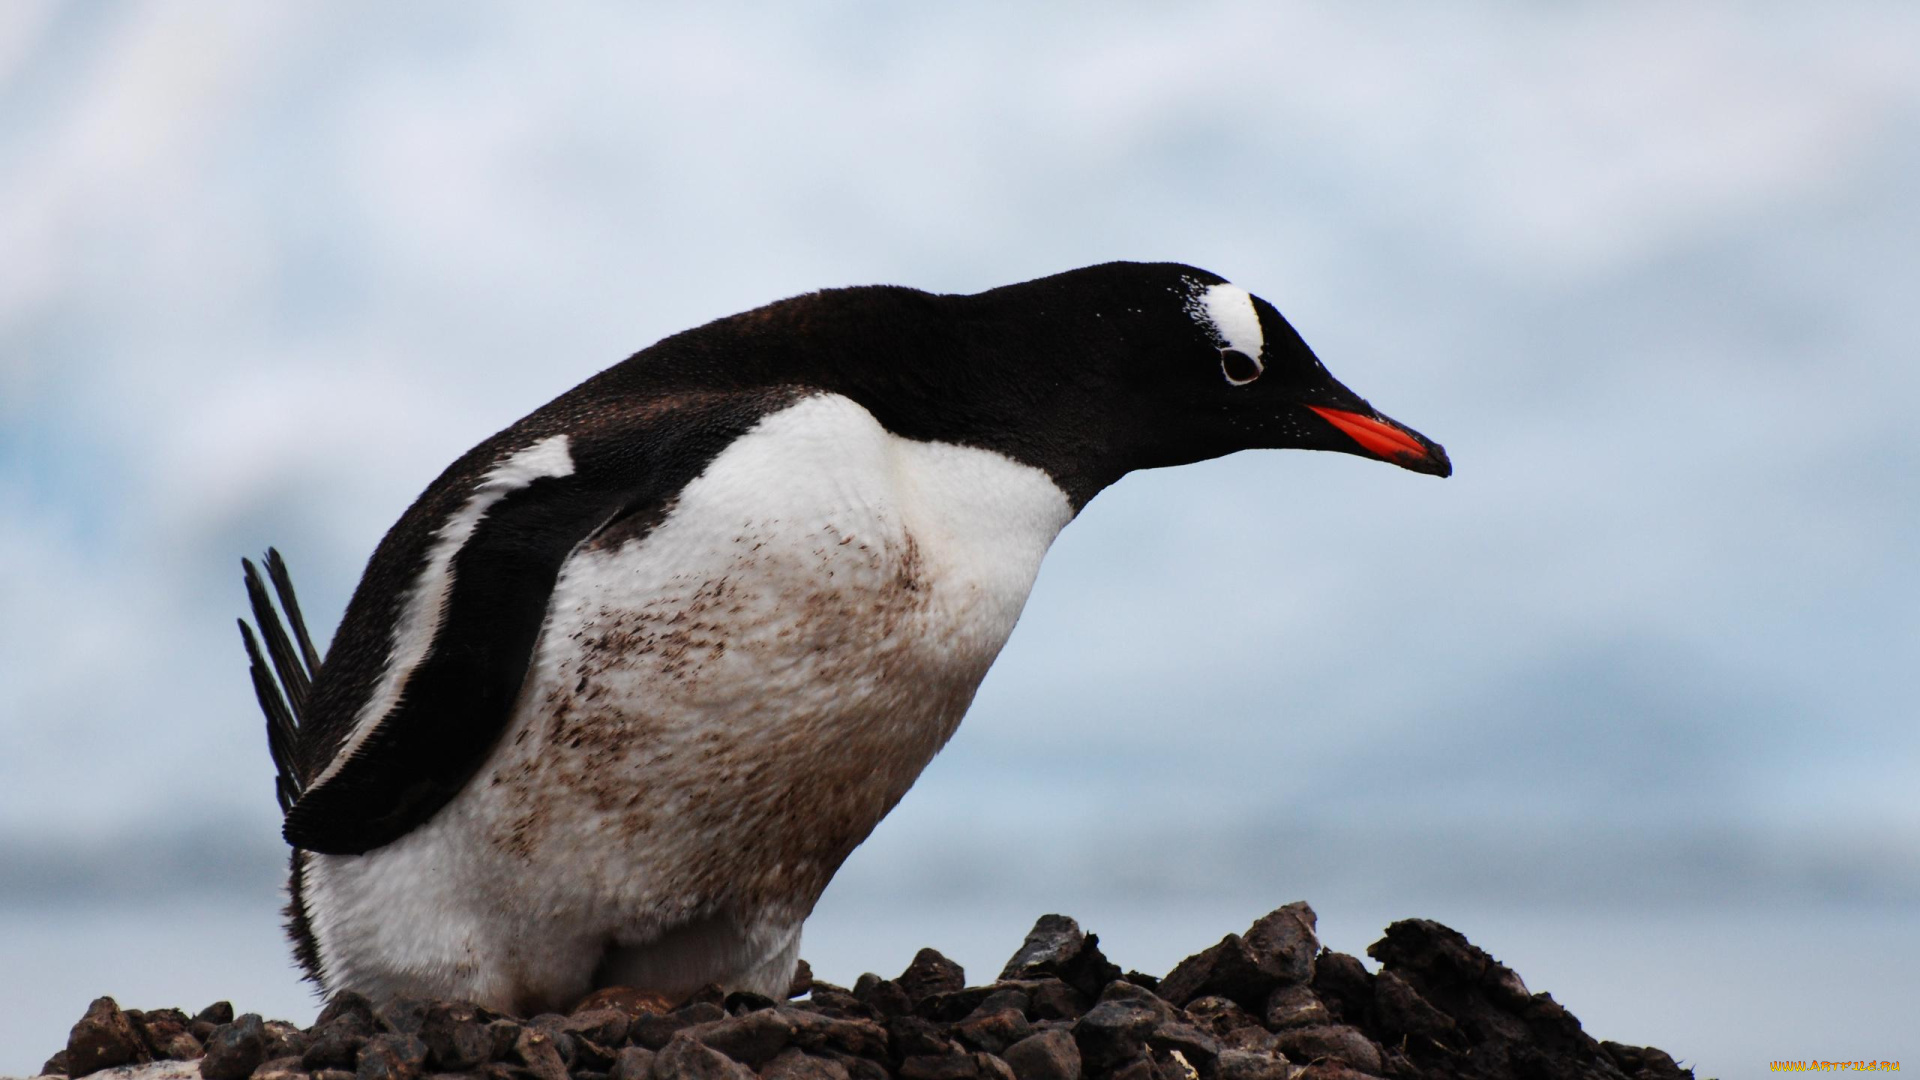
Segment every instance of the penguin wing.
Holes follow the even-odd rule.
[[[712,395],[581,418],[564,397],[489,441],[509,449],[469,455],[434,483],[389,536],[407,532],[417,541],[377,551],[356,594],[402,587],[376,678],[367,678],[332,755],[286,813],[282,835],[295,847],[326,854],[359,854],[389,844],[428,821],[472,779],[510,723],[561,567],[578,544],[615,529],[623,542],[643,536],[664,517],[677,493],[732,442],[793,395]],[[337,641],[322,676],[334,675],[333,655],[345,652]]]

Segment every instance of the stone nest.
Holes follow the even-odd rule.
[[[43,1070],[46,1074],[119,1080],[411,1080],[428,1076],[502,1080],[885,1080],[1388,1080],[1542,1078],[1577,1080],[1665,1080],[1693,1076],[1660,1050],[1594,1040],[1548,993],[1531,993],[1517,975],[1448,927],[1426,920],[1397,921],[1367,952],[1381,967],[1372,973],[1355,957],[1321,948],[1311,907],[1296,902],[1279,908],[1158,977],[1118,969],[1072,918],[1044,915],[994,982],[968,987],[962,967],[927,948],[896,978],[863,975],[850,989],[814,980],[804,962],[787,1002],[711,988],[674,1007],[650,995],[615,989],[595,993],[570,1015],[509,1016],[465,1001],[402,1000],[380,1008],[350,991],[333,996],[310,1029],[234,1011],[223,1001],[190,1016],[180,1009],[122,1010],[111,997],[96,1000]]]

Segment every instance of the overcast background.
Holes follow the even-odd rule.
[[[703,5],[691,14],[636,5],[8,3],[0,6],[0,1072],[33,1071],[97,994],[136,1008],[211,1002],[310,1021],[275,922],[282,855],[264,740],[231,619],[243,610],[237,558],[279,545],[324,640],[380,533],[457,453],[590,374],[668,333],[812,287],[881,282],[967,292],[1113,258],[1187,260],[1274,300],[1337,375],[1388,413],[1445,443],[1459,471],[1445,482],[1341,455],[1264,453],[1128,479],[1096,500],[1055,546],[1021,624],[953,743],[834,883],[808,927],[805,953],[823,979],[896,972],[931,943],[988,979],[1041,912],[1075,914],[1123,965],[1157,972],[1287,900],[1311,900],[1329,946],[1358,954],[1396,917],[1441,918],[1572,1009],[1595,1037],[1658,1045],[1711,1076],[1756,1076],[1772,1058],[1920,1058],[1919,439],[1920,9],[1910,4],[1467,4]]]

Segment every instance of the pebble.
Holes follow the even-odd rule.
[[[71,1030],[65,1051],[65,1065],[71,1076],[77,1077],[142,1060],[144,1048],[131,1022],[112,997],[101,997],[91,1003],[86,1013]]]
[[[207,1040],[200,1068],[205,1080],[246,1080],[258,1066],[266,1060],[265,1051],[266,1038],[263,1021],[258,1014],[248,1013],[227,1024],[216,1027]]]
[[[1065,1030],[1053,1029],[1040,1032],[1008,1048],[1004,1057],[1019,1080],[1074,1080],[1082,1074],[1082,1058],[1075,1039]]]
[[[117,1068],[115,1080],[424,1080],[1154,1080],[1434,1080],[1555,1075],[1670,1080],[1693,1077],[1662,1050],[1594,1040],[1550,995],[1531,993],[1517,975],[1448,927],[1426,920],[1397,921],[1367,952],[1381,965],[1377,974],[1356,957],[1321,948],[1311,907],[1294,902],[1180,963],[1163,978],[1122,971],[1099,952],[1098,938],[1064,915],[1043,915],[992,984],[968,988],[962,967],[932,949],[922,949],[896,979],[864,974],[850,990],[806,976],[795,979],[795,1001],[707,988],[680,1004],[629,987],[598,990],[570,1013],[510,1018],[467,1002],[397,1001],[380,1010],[358,993],[336,994],[306,1030],[216,1003],[191,1016],[178,1009],[124,1010],[105,996],[93,1002],[45,1071],[75,1077]]]
[[[964,969],[932,948],[923,948],[916,955],[905,971],[895,981],[906,994],[908,999],[917,1005],[921,1001],[936,994],[956,992],[965,989]]]
[[[424,1071],[428,1054],[426,1044],[414,1034],[390,1033],[372,1037],[362,1047],[355,1074],[357,1080],[417,1080]]]
[[[1108,1000],[1097,1004],[1071,1026],[1072,1035],[1080,1050],[1084,1066],[1090,1073],[1106,1072],[1139,1055],[1144,1048],[1147,1035],[1156,1025],[1159,1019],[1152,1008],[1140,1002],[1124,1000]]]

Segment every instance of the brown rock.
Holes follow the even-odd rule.
[[[1063,915],[1049,914],[1040,917],[1019,948],[1003,968],[998,978],[1002,982],[1057,973],[1057,967],[1044,967],[1049,964],[1056,965],[1078,954],[1084,943],[1086,936],[1074,919]]]
[[[1364,1072],[1377,1074],[1381,1067],[1380,1049],[1357,1028],[1347,1025],[1318,1025],[1287,1029],[1277,1034],[1280,1048],[1290,1060],[1309,1063],[1330,1060],[1344,1064]]]
[[[846,1069],[851,1080],[894,1080],[893,1075],[880,1062],[831,1050],[827,1050],[818,1055],[834,1061]]]
[[[402,998],[387,1003],[377,1011],[377,1016],[385,1024],[381,1031],[418,1035],[427,1011],[438,1002],[432,999],[412,998]]]
[[[1392,971],[1384,970],[1375,977],[1373,984],[1374,997],[1372,1014],[1381,1033],[1391,1041],[1410,1036],[1420,1036],[1438,1039],[1452,1032],[1455,1027],[1454,1021],[1425,1000],[1403,979]]]
[[[1142,1002],[1119,999],[1104,1001],[1096,1005],[1072,1025],[1073,1038],[1079,1047],[1084,1066],[1090,1073],[1105,1072],[1143,1053],[1146,1038],[1160,1020],[1154,1008]]]
[[[1052,1029],[1037,1033],[1009,1047],[1002,1056],[1019,1080],[1078,1080],[1081,1074],[1082,1057],[1075,1039],[1066,1029]]]
[[[1185,1012],[1192,1022],[1222,1037],[1235,1029],[1257,1025],[1255,1018],[1230,999],[1216,996],[1209,996],[1193,1000],[1187,1004]]]
[[[900,1016],[911,1013],[916,1002],[898,982],[867,973],[858,979],[852,992],[855,998],[881,1016],[887,1017]]]
[[[565,1037],[571,1040],[573,1052],[571,1057],[562,1057],[567,1061],[569,1072],[577,1076],[590,1073],[604,1073],[611,1070],[616,1056],[616,1049],[605,1047],[582,1036],[569,1035]]]
[[[568,1080],[568,1071],[553,1032],[540,1027],[526,1026],[521,1028],[513,1045],[511,1057],[522,1065],[538,1080]]]
[[[803,997],[810,993],[813,985],[813,974],[809,963],[803,959],[798,961],[786,995],[788,999]]]
[[[812,1012],[836,1018],[878,1020],[887,1016],[856,997],[852,991],[832,987],[816,982],[808,1000],[796,1007]]]
[[[1163,999],[1177,1006],[1182,1006],[1199,996],[1225,996],[1250,1009],[1260,1008],[1265,996],[1278,981],[1276,977],[1262,969],[1259,959],[1240,935],[1230,933],[1214,946],[1182,961],[1161,982],[1158,992]]]
[[[400,1033],[388,1033],[374,1036],[362,1047],[355,1080],[418,1080],[425,1068],[428,1052],[425,1043],[416,1035]]]
[[[109,1068],[145,1060],[146,1053],[141,1040],[133,1025],[111,996],[93,1000],[85,1014],[70,1031],[66,1051],[68,1075],[78,1077]]]
[[[1269,1055],[1279,1052],[1279,1040],[1275,1034],[1258,1025],[1250,1025],[1233,1029],[1220,1038],[1223,1049],[1234,1049]]]
[[[703,1044],[699,1040],[683,1034],[671,1040],[653,1059],[651,1074],[654,1080],[758,1080],[752,1070]]]
[[[420,1018],[420,1042],[426,1043],[426,1062],[437,1072],[462,1072],[485,1065],[493,1056],[493,1035],[480,1020],[480,1014],[466,1001],[434,1001]],[[619,1022],[623,1033],[627,1019],[622,1015]]]
[[[975,1080],[979,1075],[979,1066],[973,1054],[957,1053],[946,1055],[913,1055],[903,1059],[897,1073],[900,1080]]]
[[[764,1009],[690,1028],[690,1034],[706,1045],[751,1068],[757,1068],[790,1045],[796,1029],[778,1010]]]
[[[148,1056],[154,1060],[190,1060],[202,1054],[202,1042],[189,1031],[190,1019],[179,1009],[169,1008],[149,1011],[127,1010],[125,1014],[137,1033]]]
[[[300,1058],[311,1042],[309,1034],[291,1023],[277,1020],[263,1021],[263,1057],[269,1061],[285,1057]]]
[[[1160,1022],[1148,1035],[1148,1044],[1151,1049],[1164,1053],[1178,1052],[1191,1065],[1202,1070],[1209,1070],[1224,1048],[1220,1040],[1192,1024],[1180,1021],[1169,1020]]]
[[[895,980],[916,1006],[921,1001],[936,994],[959,991],[965,987],[964,968],[931,948],[922,948],[904,972]]]
[[[250,1080],[350,1080],[354,1075],[350,1072],[333,1071],[332,1077],[319,1073],[310,1073],[304,1069],[299,1056],[281,1056],[270,1058],[257,1067],[250,1076]]]
[[[1096,1004],[1111,1002],[1128,1002],[1152,1011],[1156,1024],[1179,1019],[1178,1011],[1152,991],[1123,980],[1113,980],[1099,993]]]
[[[522,1031],[522,1026],[512,1020],[498,1019],[485,1024],[491,1043],[489,1057],[496,1060],[510,1057]]]
[[[891,1056],[894,1060],[902,1060],[911,1056],[950,1056],[962,1052],[957,1044],[948,1036],[946,1027],[916,1016],[890,1018],[885,1025]]]
[[[1037,1021],[1076,1019],[1086,1011],[1088,998],[1057,978],[1042,979],[1030,987],[1027,992],[1030,1000],[1029,1017]]]
[[[643,1047],[629,1046],[621,1049],[617,1052],[613,1066],[609,1073],[609,1080],[649,1080],[656,1052]]]
[[[364,995],[351,991],[342,991],[335,994],[322,1009],[313,1026],[316,1029],[337,1023],[349,1025],[351,1029],[368,1036],[392,1030],[386,1021],[381,1019],[371,1003]]]
[[[973,1055],[977,1069],[977,1075],[983,1080],[1018,1080],[1010,1065],[997,1055],[981,1052]]]
[[[797,1047],[790,1047],[776,1056],[759,1070],[762,1080],[850,1080],[848,1070],[839,1062],[829,1058],[810,1055]]]
[[[262,1020],[258,1014],[249,1013],[241,1016],[231,1023],[217,1027],[206,1042],[205,1055],[201,1060],[201,1071],[206,1080],[245,1080],[265,1059],[265,1034]]]
[[[1400,1011],[1390,1019],[1398,1026],[1438,1025],[1434,1015],[1411,1004],[1419,1000],[1452,1022],[1453,1028],[1422,1036],[1402,1039],[1399,1048],[1415,1067],[1438,1073],[1466,1055],[1479,1062],[1505,1062],[1515,1075],[1600,1076],[1628,1072],[1618,1057],[1583,1031],[1578,1021],[1547,994],[1529,994],[1518,976],[1453,930],[1429,920],[1405,920],[1389,926],[1385,937],[1368,950],[1384,965],[1377,982],[1386,982],[1389,988],[1376,997],[1394,1004]],[[1657,1077],[1664,1054],[1654,1051],[1635,1060],[1636,1072],[1649,1067]],[[1391,987],[1401,981],[1411,993],[1400,994]],[[1664,1076],[1685,1076],[1678,1068]]]
[[[631,1021],[628,1037],[632,1042],[657,1050],[662,1049],[676,1033],[693,1025],[721,1020],[727,1015],[716,1002],[695,1002],[663,1015],[642,1015]]]
[[[1273,1054],[1239,1049],[1224,1050],[1215,1064],[1214,1080],[1288,1080],[1291,1074],[1287,1058]]]
[[[603,1046],[616,1047],[626,1040],[631,1021],[626,1013],[618,1009],[606,1008],[590,1010],[577,1010],[562,1022],[561,1029]]]
[[[1451,986],[1470,988],[1502,1007],[1516,1011],[1528,1006],[1533,996],[1515,973],[1472,944],[1458,932],[1431,920],[1409,919],[1388,926],[1385,937],[1368,948],[1368,954],[1406,980],[1430,1000],[1443,996],[1429,992]]]
[[[458,1072],[470,1070],[484,1064],[494,1056],[495,1043],[491,1031],[479,1022],[474,1009],[464,1003],[443,1003],[430,1007],[424,1015],[419,1035],[428,1052],[428,1062],[435,1071]],[[610,1011],[619,1021],[623,1036],[626,1023],[624,1014]]]
[[[370,1036],[362,1031],[362,1025],[350,1019],[344,1019],[315,1027],[301,1056],[304,1067],[310,1071],[326,1069],[354,1070],[357,1066],[360,1050]]]
[[[999,985],[992,988],[990,993],[977,1005],[970,1015],[981,1015],[1010,1009],[1026,1016],[1031,1008],[1031,998],[1025,987],[1018,985]]]
[[[1282,985],[1309,983],[1313,977],[1315,957],[1320,947],[1316,934],[1317,918],[1311,907],[1304,902],[1295,902],[1277,909],[1256,921],[1243,938],[1259,969]]]
[[[918,1015],[937,1022],[951,1023],[973,1014],[986,1000],[999,990],[994,986],[966,987],[960,990],[935,994],[920,1001],[914,1011]]]
[[[889,1056],[890,1039],[888,1030],[876,1021],[861,1019],[824,1018],[824,1023],[816,1024],[801,1016],[790,1016],[789,1020],[795,1023],[795,1042],[811,1053],[830,1049],[865,1058],[883,1059]]]
[[[1327,951],[1317,957],[1312,989],[1337,1020],[1356,1022],[1363,1019],[1372,1000],[1372,975],[1357,958],[1347,954]]]
[[[973,1049],[999,1055],[1010,1046],[1030,1036],[1033,1028],[1022,1011],[1012,1006],[990,1012],[976,1012],[973,1016],[953,1024],[951,1029],[955,1037]]]
[[[160,1036],[151,1037],[148,1041],[151,1053],[156,1060],[172,1060],[183,1061],[196,1059],[203,1055],[204,1047],[200,1040],[183,1029]]]
[[[1121,976],[1120,969],[1105,958],[1098,947],[1098,936],[1084,933],[1074,920],[1064,915],[1041,916],[999,976],[1000,982],[1056,977],[1089,998],[1096,996],[1104,986]]]
[[[1264,1013],[1265,1026],[1274,1030],[1292,1027],[1333,1023],[1332,1014],[1308,986],[1286,985],[1277,988],[1269,995]]]

